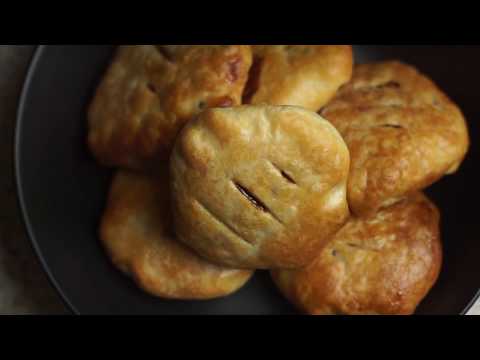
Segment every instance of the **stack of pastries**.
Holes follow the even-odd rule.
[[[421,192],[446,175],[457,172],[469,149],[469,135],[463,113],[432,81],[411,66],[396,61],[356,65],[351,45],[137,45],[120,46],[88,110],[88,145],[97,162],[116,171],[99,231],[101,240],[113,264],[151,295],[167,299],[203,300],[229,296],[244,286],[257,270],[268,270],[282,295],[304,313],[314,315],[413,314],[438,279],[442,263],[439,209]]]

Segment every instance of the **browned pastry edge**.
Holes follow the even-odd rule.
[[[88,145],[95,158],[104,166],[125,168],[132,170],[149,170],[168,160],[172,146],[178,132],[186,122],[208,107],[226,107],[240,105],[252,60],[251,47],[244,45],[124,45],[119,47],[112,63],[97,90],[88,112]]]
[[[243,106],[236,108],[207,110],[185,127],[178,138],[173,153],[171,164],[172,197],[176,230],[179,239],[203,256],[217,263],[237,268],[258,269],[302,267],[312,261],[315,254],[346,221],[349,213],[346,197],[346,184],[349,166],[349,155],[347,147],[334,127],[315,113],[298,107],[278,106]],[[322,233],[317,232],[320,226]]]
[[[456,172],[467,154],[470,142],[467,125],[459,108],[428,78],[409,65],[394,61],[359,65],[355,69],[352,81],[341,89],[335,99],[320,113],[338,129],[348,146],[351,154],[351,168],[348,187],[349,203],[354,214],[358,216],[367,216],[375,214],[380,208],[388,206],[417,191],[421,191],[446,175]]]
[[[253,45],[254,58],[247,85],[244,92],[243,103],[255,105],[281,105],[298,106],[316,112],[332,99],[339,88],[351,79],[353,68],[353,51],[351,45]]]
[[[139,288],[154,296],[167,299],[186,300],[207,300],[231,295],[245,285],[253,275],[253,271],[238,270],[218,266],[203,259],[174,238],[170,207],[167,171],[157,178],[128,172],[120,172],[115,175],[105,211],[100,226],[100,238],[108,256],[116,267],[136,282]]]
[[[356,315],[409,315],[414,313],[418,305],[426,296],[438,279],[442,263],[442,246],[440,236],[440,214],[436,207],[422,194],[417,194],[384,210],[374,216],[362,219],[352,218],[311,265],[303,269],[294,271],[284,270],[272,271],[272,278],[284,295],[303,312],[314,315],[333,315],[337,314]]]

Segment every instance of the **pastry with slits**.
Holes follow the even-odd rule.
[[[252,45],[254,59],[249,78],[243,97],[244,104],[251,104],[284,105],[297,106],[317,112],[330,100],[332,99],[339,88],[351,79],[353,68],[353,51],[351,45]]]
[[[119,47],[112,63],[98,89],[89,110],[88,119],[89,126],[88,143],[93,154],[100,163],[105,166],[137,170],[149,170],[160,162],[168,160],[175,137],[184,124],[206,108],[213,107],[226,107],[240,105],[252,60],[251,47],[241,45],[125,45]]]
[[[171,159],[171,173],[174,219],[179,239],[210,261],[237,268],[255,269],[284,268],[295,268],[307,265],[348,218],[349,212],[346,197],[346,185],[349,167],[349,153],[344,141],[332,125],[315,113],[301,108],[284,106],[244,106],[230,109],[211,109],[204,112],[196,119],[188,123],[178,137]]]
[[[112,185],[106,209],[101,222],[100,235],[102,243],[114,265],[134,280],[140,288],[155,296],[168,299],[187,300],[206,300],[230,295],[245,285],[252,276],[254,272],[218,266],[205,260],[177,241],[174,233],[170,205],[170,197],[168,175],[166,169],[154,177],[121,170],[116,174]]]
[[[438,278],[442,263],[442,247],[439,228],[440,218],[439,212],[433,203],[422,194],[419,193],[369,218],[353,218],[339,231],[331,242],[320,254],[315,261],[306,268],[292,271],[285,270],[271,271],[274,281],[285,296],[304,313],[312,315],[411,315],[432,288]]]
[[[356,66],[352,81],[341,89],[333,101],[320,114],[332,123],[340,132],[349,148],[351,156],[351,171],[348,186],[348,197],[352,212],[358,216],[367,216],[375,214],[379,209],[391,205],[412,193],[423,190],[446,175],[457,171],[466,155],[469,147],[469,136],[467,126],[461,110],[429,79],[411,66],[398,62],[383,62]]]

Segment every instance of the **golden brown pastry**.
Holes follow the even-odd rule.
[[[417,307],[431,289],[438,277],[442,261],[442,249],[439,231],[440,215],[435,206],[423,194],[415,194],[410,198],[378,213],[377,215],[365,219],[352,218],[316,260],[308,267],[295,271],[284,270],[272,271],[272,277],[284,295],[301,310],[310,315],[409,315],[414,313]]]
[[[410,66],[397,62],[385,62],[358,66],[355,70],[353,80],[341,89],[336,98],[320,113],[337,128],[344,138],[350,150],[352,163],[348,188],[349,203],[353,212],[360,217],[375,214],[380,208],[390,205],[412,193],[426,188],[447,174],[454,173],[459,167],[467,152],[469,145],[469,136],[465,120],[459,108],[429,79]]]
[[[126,172],[119,172],[114,179],[106,211],[101,224],[101,240],[115,266],[134,279],[140,288],[153,295],[167,299],[198,300],[209,299],[226,296],[238,290],[251,278],[253,272],[225,268],[209,263],[175,240],[171,216],[167,172],[163,173],[158,180],[147,176]]]
[[[349,166],[349,155],[347,147],[334,127],[315,113],[296,107],[245,106],[232,109],[214,109],[203,112],[196,120],[189,122],[178,137],[172,156],[171,171],[174,217],[178,237],[204,257],[217,263],[239,268],[296,268],[308,264],[329,239],[345,222],[349,214],[346,198],[346,184]]]
[[[348,82],[351,78],[353,67],[353,52],[351,45],[253,45],[254,61],[244,96],[244,104],[290,105],[302,107],[317,112],[328,102],[332,99],[339,87]]]
[[[88,143],[97,160],[104,165],[139,170],[145,170],[168,158],[175,136],[184,123],[206,108],[240,105],[252,60],[252,54],[250,46],[231,45],[133,45],[120,47],[110,68],[98,89],[89,111],[89,132]]]

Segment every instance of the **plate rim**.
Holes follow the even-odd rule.
[[[23,83],[16,114],[14,130],[14,147],[13,152],[14,178],[17,203],[20,209],[21,216],[23,227],[36,256],[50,284],[57,293],[65,306],[72,314],[81,315],[78,310],[66,295],[58,282],[44,257],[42,250],[36,237],[29,217],[23,190],[23,181],[20,170],[21,166],[20,156],[21,150],[21,135],[23,131],[24,115],[28,96],[39,61],[48,45],[37,45],[30,59],[27,72]]]
[[[23,128],[25,110],[30,88],[40,60],[43,54],[49,45],[37,45],[29,62],[28,67],[18,102],[14,128],[13,155],[13,172],[15,188],[15,194],[21,215],[20,215],[24,230],[27,236],[37,258],[43,270],[46,274],[49,282],[60,297],[61,300],[68,310],[75,315],[81,315],[81,313],[66,295],[58,282],[44,257],[42,250],[37,240],[28,214],[28,210],[25,201],[25,196],[23,190],[23,183],[20,171],[21,136]],[[476,294],[469,303],[459,315],[467,315],[480,299],[480,289],[478,289]]]

